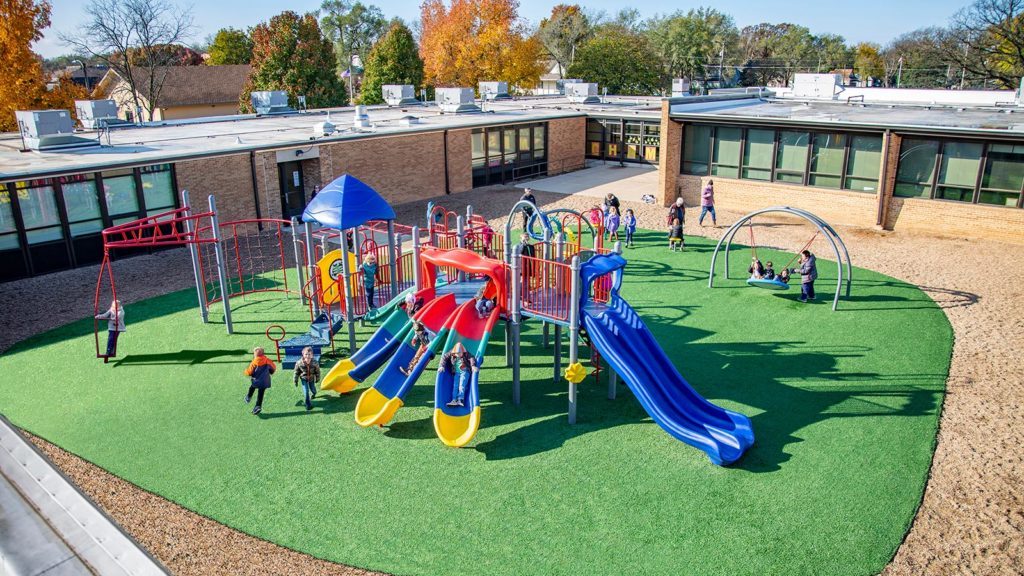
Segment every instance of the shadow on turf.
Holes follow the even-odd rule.
[[[304,404],[301,399],[293,404],[294,408],[286,411],[273,411],[275,405],[270,397],[273,392],[273,387],[264,404],[264,410],[257,416],[262,419],[267,420],[289,417],[304,416],[308,413],[333,414],[341,412],[352,412],[359,397],[359,394],[330,395],[322,394],[311,400],[314,409],[307,412],[304,408]],[[289,398],[284,398],[280,402],[287,403]],[[283,391],[282,396],[291,392]]]
[[[240,363],[239,356],[244,356],[251,353],[245,349],[203,350],[190,350],[186,349],[177,352],[129,355],[118,359],[114,362],[114,366],[131,365],[180,365],[184,364],[193,365],[208,363],[217,364],[231,363],[236,364]],[[213,358],[232,357],[229,361],[210,362]]]

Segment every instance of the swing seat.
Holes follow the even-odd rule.
[[[760,279],[751,277],[747,279],[747,284],[754,287],[771,290],[780,291],[787,290],[790,288],[789,284],[777,279],[768,280],[766,279]]]

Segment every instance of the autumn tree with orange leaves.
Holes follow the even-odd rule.
[[[37,2],[33,0],[0,0],[0,53],[4,55],[0,62],[0,132],[18,130],[14,111],[47,108],[73,109],[73,99],[84,98],[88,95],[83,88],[73,85],[69,79],[62,79],[55,90],[48,92],[39,57],[31,50],[31,45],[42,38],[42,30],[48,26],[51,7],[48,1]]]
[[[526,25],[518,16],[519,3],[515,0],[452,0],[448,6],[444,0],[425,0],[421,5],[421,25],[420,54],[424,62],[424,80],[427,85],[476,87],[479,81],[506,81],[512,89],[525,90],[535,87],[544,68],[542,60],[543,49],[538,39],[529,33]]]

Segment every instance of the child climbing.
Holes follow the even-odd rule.
[[[446,404],[450,407],[460,407],[464,405],[465,392],[468,386],[471,373],[479,370],[475,358],[466,349],[460,341],[451,350],[443,355],[439,363],[438,372],[447,372],[456,377],[453,379],[452,400]]]
[[[625,228],[626,236],[626,243],[627,247],[633,247],[633,237],[636,231],[637,221],[634,213],[632,209],[627,209],[624,219],[623,224]]]
[[[321,373],[319,364],[314,358],[312,347],[306,346],[302,351],[301,359],[295,364],[294,371],[294,383],[297,387],[301,380],[304,396],[305,407],[307,411],[312,409],[311,399],[315,397],[317,392],[316,385],[320,378]]]
[[[418,347],[412,359],[406,367],[400,367],[399,369],[404,376],[409,376],[420,359],[427,350],[429,342],[429,335],[424,324],[420,320],[416,320],[413,327],[414,335],[410,343],[413,347]]]
[[[108,320],[108,335],[106,351],[104,358],[104,363],[108,362],[110,357],[116,356],[116,350],[118,338],[120,333],[126,331],[124,310],[119,300],[112,300],[108,310],[94,317],[98,320]]]
[[[670,226],[668,235],[670,250],[681,251],[684,249],[683,231],[683,227],[679,219],[680,218],[673,218]]]
[[[376,309],[374,301],[375,279],[378,268],[376,255],[372,254],[365,254],[361,268],[363,275],[363,279],[368,309]]]
[[[265,391],[271,387],[271,375],[276,372],[276,365],[266,356],[263,347],[256,347],[253,351],[253,359],[245,371],[245,375],[250,377],[250,386],[245,397],[246,404],[250,403],[254,392],[258,393],[257,394],[256,404],[252,411],[255,416],[262,412],[262,404],[264,399]]]

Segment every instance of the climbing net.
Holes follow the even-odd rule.
[[[220,223],[219,241],[224,259],[224,266],[227,273],[225,284],[229,297],[244,296],[255,293],[268,292],[297,293],[301,288],[289,279],[289,272],[295,265],[294,249],[285,247],[292,242],[286,242],[288,221],[273,219],[253,219]],[[203,288],[206,305],[222,300],[224,296],[217,272],[216,242],[199,244],[200,281]],[[214,234],[211,226],[199,229],[200,237],[212,239]]]

